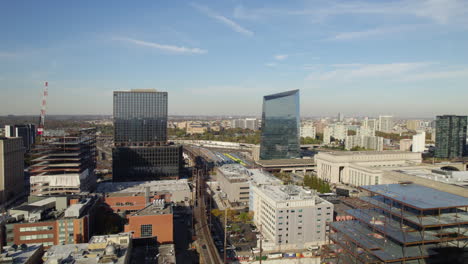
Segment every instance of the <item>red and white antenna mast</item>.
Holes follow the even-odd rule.
[[[42,100],[41,105],[41,110],[39,119],[39,123],[37,131],[38,136],[39,135],[43,135],[44,131],[44,127],[46,110],[46,101],[48,93],[48,82],[45,82]]]

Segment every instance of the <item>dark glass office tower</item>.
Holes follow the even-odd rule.
[[[279,159],[283,159],[300,158],[300,121],[299,98],[299,90],[294,90],[276,94],[264,96],[263,104],[261,138],[260,155],[260,159],[264,160]]]
[[[465,153],[466,149],[467,127],[468,120],[467,116],[444,115],[442,116],[437,116],[436,121],[436,145],[435,156],[439,158],[457,158],[462,157]]]
[[[168,98],[167,92],[159,92],[155,90],[134,90],[130,91],[114,91],[114,121],[115,143],[118,146],[143,146],[156,145],[167,142],[167,134]]]
[[[167,144],[168,97],[167,92],[159,92],[155,90],[133,90],[129,91],[114,91],[114,117],[115,147],[112,154],[113,158],[113,181],[134,181],[168,179],[177,179],[183,167],[182,146],[170,145]]]

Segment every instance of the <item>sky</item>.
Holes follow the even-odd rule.
[[[169,115],[260,115],[264,95],[300,88],[301,116],[335,116],[339,111],[346,116],[376,116],[380,114],[390,114],[402,117],[432,117],[438,114],[468,114],[468,0],[398,0],[392,1],[278,0],[172,1],[162,0],[140,1],[29,1],[0,1],[0,115],[15,114],[39,114],[43,84],[47,80],[49,84],[47,114],[112,114],[112,91],[151,88],[169,92]]]

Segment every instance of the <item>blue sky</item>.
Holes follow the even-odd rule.
[[[26,1],[0,1],[0,114],[38,114],[43,81],[49,81],[48,114],[112,114],[112,91],[142,88],[153,88],[169,92],[169,114],[215,114],[256,115],[260,114],[263,95],[300,88],[302,116],[336,115],[339,111],[347,115],[364,115],[393,114],[397,116],[430,117],[440,113],[468,114],[468,0],[375,1],[243,1],[237,0],[213,1]]]

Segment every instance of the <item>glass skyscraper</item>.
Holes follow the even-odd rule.
[[[167,92],[159,92],[155,90],[134,90],[130,91],[114,91],[114,131],[116,145],[124,146],[153,145],[160,143],[165,143],[167,138],[168,97]]]
[[[436,144],[435,157],[442,158],[457,158],[462,157],[465,153],[466,149],[466,145],[467,131],[468,120],[467,116],[444,115],[442,116],[437,116],[436,121]]]
[[[168,97],[167,92],[159,92],[155,90],[133,90],[129,91],[114,91],[114,117],[115,147],[112,154],[113,158],[113,181],[140,181],[145,180],[172,179],[179,178],[179,174],[183,167],[182,146],[172,145],[167,144]]]
[[[263,104],[261,137],[260,154],[260,160],[300,158],[300,121],[299,98],[299,89],[286,92],[264,96]]]

